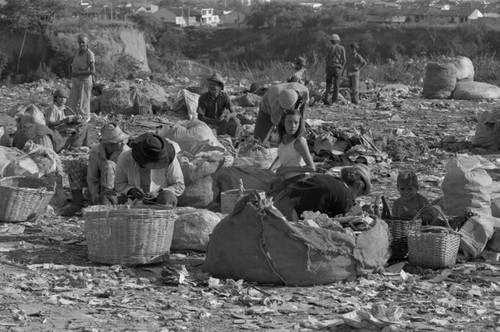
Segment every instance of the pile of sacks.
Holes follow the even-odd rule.
[[[474,68],[471,60],[467,57],[459,56],[448,62],[429,62],[425,69],[424,84],[422,93],[425,98],[434,99],[450,99],[448,98],[470,100],[493,99],[500,99],[500,87],[486,83],[474,81]]]

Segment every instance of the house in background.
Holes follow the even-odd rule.
[[[132,8],[134,13],[136,13],[143,12],[152,14],[157,12],[159,9],[160,8],[156,5],[148,3],[132,3]]]
[[[221,20],[220,24],[223,26],[228,27],[238,27],[242,25],[245,20],[245,15],[236,11],[224,11],[221,16]]]
[[[201,16],[200,25],[205,26],[216,26],[220,24],[220,19],[219,15],[214,15],[214,9],[212,8],[203,8],[205,9],[201,9]]]
[[[153,13],[153,16],[157,17],[162,23],[167,24],[176,24],[176,20],[177,14],[173,11],[169,9],[162,8],[157,11],[158,12]]]

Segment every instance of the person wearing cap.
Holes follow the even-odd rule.
[[[169,207],[175,207],[177,203],[177,197],[183,194],[185,188],[184,179],[180,164],[176,157],[176,150],[173,144],[155,133],[145,133],[134,140],[131,145],[131,150],[123,152],[119,157],[116,168],[115,189],[119,194],[123,194],[132,200],[140,200],[144,203],[151,203]]]
[[[349,79],[350,84],[351,102],[355,104],[359,104],[359,83],[360,69],[366,65],[367,61],[358,53],[359,45],[357,42],[354,42],[350,45],[351,49],[351,53],[348,59],[346,69],[347,67],[347,75]]]
[[[90,103],[93,81],[93,77],[95,74],[95,58],[94,53],[88,48],[89,38],[87,34],[82,33],[78,35],[77,39],[79,47],[70,64],[70,70],[72,85],[71,91],[68,98],[67,104],[74,112],[82,116],[87,122],[90,118]]]
[[[298,220],[304,211],[310,211],[323,213],[332,218],[338,215],[347,213],[355,204],[355,198],[362,195],[366,195],[371,191],[370,172],[369,167],[361,163],[351,167],[345,167],[341,170],[341,174],[340,178],[331,175],[323,174],[319,174],[298,182],[285,189],[275,200],[275,207],[282,212],[285,217],[289,220]]]
[[[73,147],[80,147],[86,143],[88,132],[88,127],[86,122],[84,122],[82,116],[75,114],[66,104],[69,94],[68,89],[61,87],[54,91],[53,96],[54,103],[45,110],[45,120],[48,127],[58,131],[65,137],[66,141],[65,148],[67,149]]]
[[[293,82],[297,82],[308,86],[309,80],[306,67],[306,59],[303,57],[297,57],[295,61],[295,66],[294,68],[295,70],[287,81],[288,83]]]
[[[199,98],[197,111],[198,113],[198,119],[204,122],[216,130],[218,136],[227,134],[233,137],[238,137],[241,132],[241,126],[240,121],[236,116],[236,114],[232,108],[231,102],[228,94],[224,91],[224,81],[220,74],[215,73],[208,78],[208,92],[202,94]]]
[[[83,188],[88,187],[90,195],[90,205],[103,204],[118,204],[119,198],[114,190],[114,184],[116,168],[116,164],[118,157],[122,152],[130,149],[126,144],[129,137],[116,123],[107,123],[101,129],[100,143],[95,146],[90,150],[88,160],[84,159],[73,159],[65,161],[65,170],[67,174],[72,198],[71,203],[62,209],[59,214],[63,216],[72,216],[83,208],[84,203]]]
[[[340,38],[337,34],[333,34],[330,39],[330,44],[327,45],[326,56],[325,63],[326,61],[326,88],[324,98],[324,104],[329,105],[338,101],[340,79],[342,75],[344,68],[346,64],[346,52],[344,47],[340,43]],[[329,98],[332,86],[333,82],[333,94],[331,102]]]
[[[259,110],[255,125],[254,138],[265,141],[273,127],[278,124],[284,112],[290,109],[298,109],[301,113],[304,120],[306,116],[307,108],[309,101],[309,90],[305,85],[295,82],[291,83],[284,83],[275,85],[268,88],[259,105]]]
[[[130,150],[127,144],[130,135],[123,132],[119,126],[115,123],[110,123],[102,126],[101,133],[100,144],[93,147],[90,151],[89,156],[89,160],[87,168],[87,182],[89,191],[91,198],[91,204],[118,204],[118,197],[115,193],[114,188],[116,165],[119,156],[122,152]]]

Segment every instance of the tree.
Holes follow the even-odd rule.
[[[27,35],[28,33],[43,34],[46,28],[47,24],[53,21],[57,14],[62,12],[67,9],[67,6],[57,0],[7,0],[7,4],[0,8],[0,16],[10,30],[14,33],[19,32],[23,33],[23,38],[21,44],[21,48],[18,56],[16,73],[19,74],[20,64],[21,58],[23,53]]]

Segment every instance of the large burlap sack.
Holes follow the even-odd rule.
[[[437,99],[446,99],[451,97],[456,85],[457,71],[455,65],[452,63],[445,63],[429,62],[426,66],[424,79],[423,94],[424,98]]]
[[[174,250],[187,250],[206,251],[209,240],[209,236],[212,232],[216,225],[220,222],[221,218],[218,214],[205,209],[185,208],[177,208],[173,210],[178,216],[175,221],[171,249]]]
[[[500,182],[494,181],[491,188],[492,188],[491,195],[490,194],[491,200],[491,212],[493,217],[500,218]]]
[[[474,79],[474,74],[475,74],[473,65],[472,61],[468,58],[463,56],[458,56],[454,58],[453,63],[455,65],[457,72],[457,78],[456,76],[457,81],[473,81]]]
[[[446,214],[452,216],[461,216],[470,211],[485,216],[491,216],[491,193],[493,181],[487,172],[482,168],[481,159],[477,156],[472,156],[462,155],[448,160],[445,167],[447,172],[442,184],[442,189],[444,196],[444,205]]]
[[[500,99],[500,87],[490,84],[481,82],[467,81],[457,82],[455,90],[453,93],[453,99],[462,100],[471,100],[494,99]]]
[[[255,107],[259,105],[261,100],[262,100],[262,97],[252,93],[247,93],[236,97],[232,100],[233,105],[234,104],[243,107]]]
[[[214,146],[224,147],[222,145],[218,140],[211,128],[205,123],[196,119],[187,121],[179,121],[172,126],[163,126],[159,133],[160,136],[170,139],[178,143],[182,151],[190,151],[193,147],[201,142],[207,141]]]
[[[475,133],[472,139],[472,145],[478,147],[494,150],[498,149],[498,142],[500,142],[500,108],[497,108],[491,111],[484,111],[478,116],[478,120]]]
[[[178,94],[175,99],[173,109],[174,112],[180,113],[184,115],[189,119],[197,119],[197,115],[198,103],[200,95],[196,93],[190,91],[186,89],[182,89]]]
[[[121,83],[113,86],[103,91],[103,93],[99,98],[98,96],[99,102],[98,104],[99,108],[99,112],[105,114],[122,114],[129,115],[136,114],[134,108],[134,103],[130,96],[131,91],[129,85],[125,83]]]
[[[373,228],[366,231],[365,236],[359,237],[328,229],[312,227],[287,221],[280,212],[265,200],[260,200],[257,195],[247,195],[238,202],[233,211],[216,226],[210,238],[203,270],[218,278],[243,279],[247,281],[268,284],[281,284],[299,286],[319,285],[354,279],[359,275],[361,269],[373,270],[382,267],[387,261],[389,254],[389,244],[386,223],[377,219]]]
[[[250,165],[234,165],[230,167],[223,167],[217,170],[212,177],[213,179],[213,202],[220,202],[220,194],[225,191],[229,190],[238,189],[240,188],[240,180],[242,181],[245,189],[252,189],[261,190],[269,194],[271,193],[271,185],[278,179],[275,174],[267,169],[262,169],[256,166]]]
[[[193,155],[184,151],[178,155],[178,157],[184,177],[185,189],[183,193],[178,199],[178,206],[189,206],[203,208],[212,202],[213,196],[213,184],[212,175],[220,168],[226,166],[231,166],[234,160],[230,154],[224,152],[216,151],[203,152]]]
[[[0,177],[19,176],[38,176],[39,171],[38,166],[26,153],[21,151],[16,148],[12,147],[6,147],[0,146]]]
[[[263,143],[259,140],[253,138],[249,138],[249,139],[240,144],[237,153],[237,159],[242,158],[246,160],[242,164],[250,163],[255,166],[265,169],[269,168],[278,155],[278,149],[269,147],[269,145]],[[236,164],[240,164],[240,162],[236,160]]]
[[[468,253],[473,257],[478,257],[482,252],[493,235],[494,233],[494,217],[488,216],[480,216],[475,214],[472,216],[468,217],[466,221],[462,226],[459,231],[461,235],[460,245],[460,249]]]

